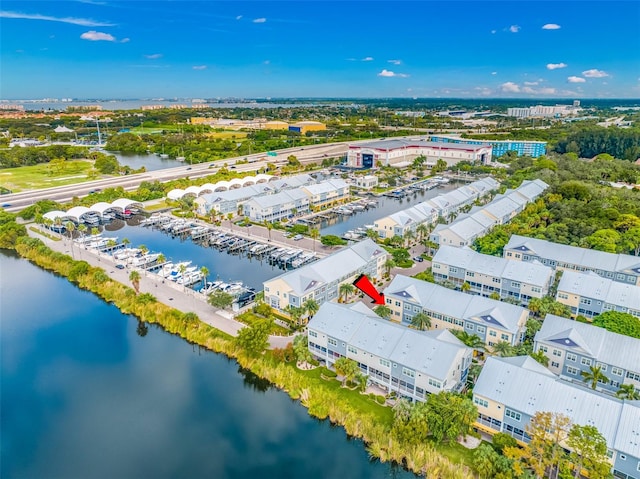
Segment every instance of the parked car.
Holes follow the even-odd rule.
[[[418,256],[417,256],[413,258],[414,261],[418,262],[422,262],[425,260],[422,257]]]
[[[301,234],[295,234],[297,235],[293,236],[293,240],[296,241],[303,239],[305,237]]]
[[[122,264],[116,264],[115,268],[116,267],[118,269],[123,269],[126,267]]]

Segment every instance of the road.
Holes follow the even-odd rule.
[[[9,204],[4,209],[10,212],[17,212],[43,199],[50,199],[61,203],[70,201],[75,197],[84,197],[94,190],[115,187],[121,187],[128,191],[137,190],[142,182],[151,182],[155,181],[164,182],[187,177],[193,179],[211,175],[225,165],[232,168],[238,172],[246,172],[257,171],[266,167],[267,163],[285,161],[288,156],[295,155],[302,164],[321,161],[326,158],[333,158],[345,155],[349,145],[367,142],[371,140],[356,141],[313,145],[289,148],[277,151],[279,157],[271,158],[267,161],[261,161],[267,153],[259,153],[192,165],[187,165],[131,175],[103,179],[64,186],[20,192],[1,196],[0,200],[2,204]],[[249,160],[261,160],[245,164],[234,164],[245,158]],[[420,137],[398,137],[398,139],[411,139]]]

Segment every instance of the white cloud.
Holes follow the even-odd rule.
[[[495,30],[491,30],[491,34],[494,34],[498,32]]]
[[[550,63],[546,65],[546,67],[547,69],[552,70],[564,68],[566,68],[568,65],[564,63]]]
[[[407,78],[409,75],[401,73],[395,73],[395,72],[384,69],[379,73],[378,72],[378,76],[385,77]]]
[[[611,76],[607,73],[601,70],[594,69],[590,69],[582,72],[582,75],[589,78],[599,78],[608,77]]]
[[[262,63],[265,65],[269,65],[270,64],[270,60],[266,60]]]
[[[0,11],[0,18],[6,18],[19,19],[48,21],[72,24],[76,25],[92,27],[101,26],[114,26],[114,23],[102,22],[90,19],[71,17],[56,17],[38,14],[30,14],[7,11]]]
[[[512,25],[509,27],[509,31],[512,33],[518,33],[520,31],[521,27],[517,25]]]
[[[566,80],[570,83],[584,83],[587,81],[583,78],[578,76],[569,76]]]
[[[94,41],[108,41],[112,42],[117,41],[115,37],[107,33],[94,31],[92,30],[81,34],[80,38],[85,40]]]
[[[542,29],[549,30],[557,30],[561,28],[561,26],[557,24],[551,23],[550,23],[542,26]]]
[[[536,93],[536,90],[528,86],[524,86],[521,91],[524,93],[532,94]]]
[[[544,87],[546,88],[541,88],[537,90],[537,93],[540,94],[548,95],[552,95],[557,93],[557,90],[554,88],[548,87]]]
[[[515,93],[520,92],[520,86],[513,82],[507,82],[500,85],[500,87],[501,91],[511,93]]]
[[[243,18],[243,16],[241,15],[239,15],[234,18],[237,20],[239,20]]]
[[[207,66],[205,65],[196,65],[191,68],[194,70],[203,70],[207,69]]]
[[[153,60],[161,58],[163,56],[161,53],[158,53],[154,54],[145,55],[144,54],[145,58]]]
[[[261,18],[257,18],[253,20],[253,23],[264,23],[268,20],[266,18],[262,17]]]
[[[392,59],[394,60],[388,60],[388,64],[389,63],[396,65],[400,65],[402,63],[401,60],[397,59]]]
[[[524,85],[529,86],[534,86],[538,85],[538,82],[536,81],[532,82],[528,82],[526,81],[525,80]]]
[[[130,38],[126,37],[128,38],[123,38],[123,39],[119,41],[122,43],[126,43],[130,42]]]
[[[497,75],[497,72],[495,71],[490,73],[492,74],[490,75]]]
[[[367,56],[369,57],[365,57],[361,59],[361,61],[366,62],[373,61],[374,59],[373,57]]]

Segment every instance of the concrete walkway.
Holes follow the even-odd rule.
[[[205,296],[195,291],[164,279],[159,276],[140,269],[136,269],[140,274],[140,292],[152,294],[160,302],[184,312],[193,312],[205,323],[232,336],[237,336],[239,330],[243,328],[244,324],[234,319],[234,314],[226,310],[217,310],[208,304]],[[83,260],[93,266],[100,267],[114,280],[125,285],[132,286],[129,277],[132,270],[128,265],[124,270],[115,267],[116,263],[112,256],[87,248],[64,237],[59,241],[52,240],[45,236],[36,233],[27,228],[29,235],[42,241],[53,250],[70,255],[77,260]],[[269,336],[270,348],[284,348],[288,342],[293,341],[293,336]],[[56,235],[48,230],[43,230],[49,235]]]

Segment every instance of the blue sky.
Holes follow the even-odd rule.
[[[415,97],[612,98],[640,98],[640,2],[590,1],[458,1],[440,2],[418,1],[296,1],[125,1],[97,0],[63,1],[3,1],[0,5],[0,99],[56,98],[247,97]]]

